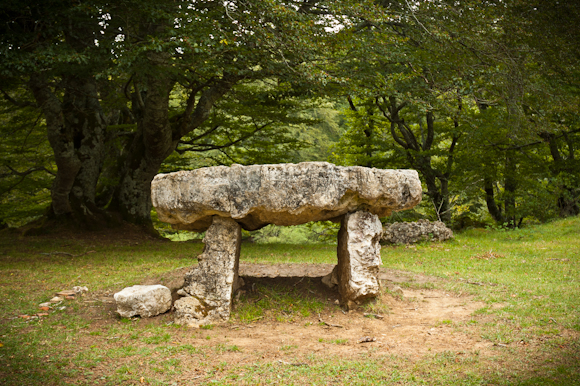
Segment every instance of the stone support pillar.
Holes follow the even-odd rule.
[[[241,227],[237,222],[230,218],[214,216],[203,241],[205,245],[203,253],[198,257],[199,264],[186,274],[184,290],[188,296],[181,298],[175,302],[175,322],[179,324],[188,325],[193,327],[226,321],[229,319],[234,291],[238,288],[239,279],[238,274],[241,239]]]
[[[364,211],[345,214],[342,220],[338,236],[338,264],[336,268],[336,273],[341,301],[341,305],[349,309],[356,303],[367,298],[374,297],[379,293],[380,287],[378,278],[379,268],[382,263],[379,243],[382,233],[382,225],[377,215]]]

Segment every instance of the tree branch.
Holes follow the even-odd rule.
[[[30,102],[24,102],[18,101],[11,97],[7,92],[0,88],[0,92],[4,95],[5,99],[16,106],[21,108],[26,107],[34,107],[34,108],[38,107],[36,103]]]

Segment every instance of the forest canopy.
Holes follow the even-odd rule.
[[[484,223],[517,228],[526,220],[539,221],[580,214],[580,118],[578,114],[580,98],[580,4],[560,1],[378,1],[226,1],[124,0],[118,1],[34,0],[23,2],[7,0],[0,5],[0,220],[4,226],[19,226],[34,220],[44,226],[52,220],[90,229],[113,226],[125,220],[152,231],[150,184],[156,173],[216,165],[317,161],[381,168],[412,168],[418,171],[424,187],[424,202],[415,215],[439,219],[459,227]]]

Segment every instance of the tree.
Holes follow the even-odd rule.
[[[393,2],[382,2],[377,8],[382,9],[379,13],[367,16],[343,32],[353,44],[348,52],[338,52],[345,57],[335,71],[344,77],[348,76],[350,85],[347,96],[354,125],[337,149],[341,153],[360,154],[352,159],[358,164],[369,166],[410,167],[418,170],[427,188],[427,196],[431,199],[438,216],[445,221],[451,220],[449,182],[454,170],[454,154],[463,129],[460,124],[464,93],[464,79],[471,75],[460,66],[468,63],[465,55],[459,58],[454,45],[448,41],[447,31],[440,26],[429,12],[433,10],[442,13],[436,8],[421,9]],[[361,106],[356,105],[356,100],[362,102]]]
[[[231,101],[249,85],[268,80],[291,90],[316,78],[317,70],[311,66],[321,57],[322,41],[329,32],[325,28],[331,21],[327,16],[333,6],[311,1],[300,5],[289,0],[252,3],[240,1],[199,1],[194,3],[182,1],[127,1],[115,3],[100,2],[82,3],[66,1],[32,2],[23,8],[13,1],[3,6],[2,77],[28,86],[44,115],[48,135],[58,170],[52,189],[51,214],[57,217],[72,217],[75,222],[90,226],[113,220],[109,213],[119,213],[122,219],[151,228],[150,183],[164,161],[177,149],[209,150],[238,145],[258,134],[264,134],[269,122],[252,131],[248,126],[207,126],[219,114],[211,116],[217,105]],[[104,108],[102,102],[120,90],[127,98]],[[117,176],[115,187],[97,182],[103,176]],[[111,125],[120,115],[130,118],[121,125]],[[121,152],[108,149],[115,142],[122,142]],[[182,103],[173,103],[173,95],[179,92]],[[121,156],[115,161],[105,159],[107,154]]]

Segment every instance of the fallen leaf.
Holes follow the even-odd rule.
[[[50,309],[50,307],[46,306],[42,306],[44,307],[39,307],[40,310],[45,311],[51,310]]]
[[[38,317],[43,316],[47,316],[50,314],[46,313],[37,313],[37,316],[40,316]]]
[[[144,383],[144,377],[141,377],[140,379],[140,383]]]
[[[28,319],[31,317],[28,315],[19,315],[19,317],[24,319]]]

